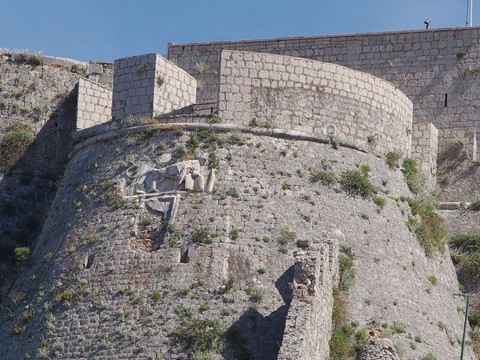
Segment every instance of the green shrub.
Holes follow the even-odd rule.
[[[429,277],[428,275],[428,280],[431,284],[435,286],[438,282],[438,281],[435,275],[430,275]]]
[[[197,243],[210,244],[213,242],[212,235],[209,229],[204,227],[203,227],[196,230],[191,234],[191,238],[192,242]]]
[[[409,199],[408,201],[413,215],[419,216],[420,220],[410,217],[407,222],[410,229],[412,231],[416,234],[427,256],[433,256],[435,252],[444,253],[445,247],[447,240],[446,236],[447,234],[446,227],[443,219],[435,211],[435,207],[432,201],[421,199],[420,201]]]
[[[360,171],[366,176],[368,176],[371,170],[370,166],[367,164],[363,164],[362,166],[361,164]]]
[[[457,51],[456,56],[458,59],[461,59],[466,56],[466,52],[462,50],[458,50],[460,51]]]
[[[340,330],[336,329],[337,330],[333,330],[331,338],[329,342],[330,350],[330,358],[337,360],[347,360],[351,359],[352,354],[353,355],[354,351],[350,343],[349,337]]]
[[[437,360],[435,356],[431,353],[428,353],[428,354],[420,358],[420,360]]]
[[[330,354],[330,359],[337,359],[346,360],[350,359],[354,352],[354,349],[350,341],[350,337],[353,333],[353,327],[352,327],[346,323],[347,313],[347,302],[341,298],[339,289],[335,288],[333,290],[334,298],[334,302],[332,310],[332,319],[333,329],[330,341],[329,340]]]
[[[280,233],[280,235],[277,241],[279,245],[283,246],[287,246],[294,242],[296,239],[296,234],[295,232],[284,229],[282,229]]]
[[[383,209],[386,203],[386,200],[384,198],[377,196],[376,195],[373,199],[374,203],[381,209]]]
[[[239,198],[240,196],[240,195],[238,191],[235,187],[230,187],[228,191],[227,190],[227,195],[235,198]]]
[[[160,292],[158,291],[154,291],[156,292],[153,292],[151,297],[153,301],[157,303],[161,301],[162,301],[163,298]]]
[[[450,238],[449,242],[452,258],[458,267],[462,269],[467,277],[474,280],[480,280],[480,233],[473,233],[471,234],[458,234]]]
[[[233,241],[234,240],[238,239],[239,235],[239,230],[235,228],[230,232],[230,237]]]
[[[341,329],[346,324],[347,312],[347,303],[344,299],[343,300],[339,294],[335,294],[334,297],[334,302],[332,310],[332,321],[334,329]],[[334,293],[339,291],[339,289],[334,289]]]
[[[399,151],[395,151],[393,152],[391,151],[386,154],[385,162],[388,167],[393,170],[399,167],[399,163],[398,163],[402,155],[403,154]]]
[[[216,114],[211,114],[210,117],[209,123],[212,124],[218,124],[222,122],[221,118]]]
[[[251,289],[249,296],[250,294],[249,300],[254,303],[256,303],[258,304],[262,302],[266,292],[266,289],[264,288],[252,288],[254,289]]]
[[[30,248],[28,247],[17,247],[19,248],[15,248],[14,253],[15,251],[15,257],[17,262],[23,262],[29,260],[31,252]]]
[[[19,335],[23,333],[24,331],[25,333],[26,328],[24,327],[20,327],[22,326],[15,325],[12,330],[12,335]]]
[[[29,65],[38,66],[42,65],[45,63],[45,59],[44,55],[40,52],[32,52],[28,50],[23,50],[22,52],[15,54],[14,55],[14,61],[19,64],[25,64]]]
[[[374,186],[370,182],[368,176],[368,172],[367,168],[360,170],[350,170],[342,174],[340,181],[343,190],[350,194],[355,196],[357,195],[361,196],[365,198],[373,195],[377,192]]]
[[[183,319],[180,324],[176,329],[173,334],[176,339],[184,348],[187,353],[190,357],[196,353],[217,352],[222,350],[224,341],[225,329],[223,325],[218,320],[204,319]]]
[[[85,77],[87,76],[88,72],[87,68],[76,64],[75,64],[71,66],[70,70],[71,72],[82,76]]]
[[[314,183],[316,182],[320,182],[326,185],[335,184],[337,180],[334,173],[330,171],[318,170],[319,171],[314,171],[312,172],[310,177],[310,181]]]
[[[60,301],[64,302],[65,303],[70,303],[76,295],[74,291],[70,289],[66,289],[60,296]]]
[[[471,279],[479,281],[480,279],[480,252],[476,252],[472,254],[471,254],[464,259],[460,264],[459,266],[464,272],[467,277]]]
[[[340,273],[339,286],[340,290],[345,291],[353,284],[356,275],[353,267],[353,263],[354,257],[352,253],[348,253],[347,255],[340,255],[338,260],[339,264]]]
[[[24,155],[29,146],[35,141],[35,135],[29,126],[21,123],[13,124],[0,141],[0,166],[8,169],[15,165]]]
[[[404,177],[407,184],[409,188],[414,194],[418,194],[425,190],[426,184],[426,178],[422,173],[418,171],[416,161],[411,158],[406,158],[403,162],[404,173]]]

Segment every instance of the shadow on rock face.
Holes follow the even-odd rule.
[[[251,307],[241,315],[238,319],[229,329],[227,333],[227,348],[224,355],[226,359],[239,359],[243,360],[252,359],[272,360],[277,359],[282,342],[286,319],[291,298],[291,289],[289,284],[293,281],[293,265],[279,277],[275,283],[275,285],[286,304],[281,306],[267,316],[262,315],[255,307]]]

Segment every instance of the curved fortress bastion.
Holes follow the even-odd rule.
[[[389,151],[401,151],[406,156],[410,156],[413,106],[411,101],[400,91],[391,84],[379,78],[337,65],[307,59],[278,55],[224,50],[221,54],[218,107],[220,116],[225,122],[247,126],[253,121],[260,125],[324,137],[331,136],[365,149],[369,148],[376,153],[385,155]]]
[[[4,358],[113,359],[327,359],[331,354],[329,343],[340,320],[351,329],[359,359],[418,359],[432,352],[438,360],[457,358],[463,326],[462,300],[453,295],[458,292],[457,277],[447,250],[429,258],[407,222],[415,216],[406,199],[412,196],[399,167],[387,167],[384,156],[392,152],[416,159],[431,181],[435,181],[438,147],[438,129],[432,124],[413,121],[415,104],[397,87],[380,78],[338,65],[293,56],[218,49],[218,60],[186,71],[155,53],[116,60],[114,68],[113,91],[104,83],[81,77],[77,85],[76,110],[80,142],[74,147],[33,253],[8,295],[11,312],[0,326],[0,344]],[[363,194],[347,184],[352,173],[369,185]],[[348,280],[338,270],[349,262]],[[205,94],[214,94],[212,102],[200,103]],[[476,358],[470,346],[466,347],[466,359]],[[203,74],[216,85],[202,83]]]

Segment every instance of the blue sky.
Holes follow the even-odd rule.
[[[110,62],[117,58],[138,54],[154,52],[165,54],[167,42],[183,43],[316,35],[424,29],[423,21],[430,16],[432,28],[463,27],[466,21],[467,0],[262,0],[103,0],[0,0],[0,48],[37,50],[49,55],[72,58],[85,61],[93,60]],[[480,24],[480,1],[474,0],[473,24]]]

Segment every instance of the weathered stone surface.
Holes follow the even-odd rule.
[[[367,345],[365,345],[360,354],[357,360],[400,360],[400,357],[398,355],[393,343],[390,339],[384,338],[380,338],[377,337],[369,339]]]
[[[78,191],[78,183],[92,186],[105,178],[118,182],[126,176],[125,158],[133,159],[135,165],[146,164],[152,168],[161,153],[172,153],[171,167],[179,162],[177,149],[185,146],[188,136],[177,139],[173,132],[157,132],[144,144],[130,144],[123,138],[97,143],[76,153],[67,169],[35,253],[33,266],[19,280],[13,290],[27,292],[27,304],[38,314],[26,324],[28,331],[13,337],[10,332],[24,309],[21,305],[11,320],[1,325],[0,344],[6,359],[17,359],[19,354],[37,352],[42,335],[51,344],[64,343],[63,350],[58,350],[57,358],[78,358],[86,355],[122,359],[162,356],[176,359],[185,358],[170,338],[186,312],[200,319],[218,319],[227,326],[233,325],[244,337],[247,348],[255,358],[276,359],[285,332],[292,341],[327,348],[325,332],[307,331],[301,340],[288,320],[296,310],[298,319],[314,325],[314,319],[328,319],[329,307],[319,307],[320,313],[314,311],[321,279],[331,281],[326,271],[317,277],[299,275],[297,283],[302,285],[294,296],[305,296],[311,306],[292,306],[289,283],[295,281],[293,272],[295,240],[284,249],[278,246],[283,230],[293,231],[297,239],[308,239],[312,244],[320,238],[335,236],[341,246],[350,248],[355,255],[354,265],[356,278],[348,293],[349,319],[366,328],[372,321],[390,324],[401,321],[408,333],[396,333],[391,340],[404,349],[406,359],[417,359],[419,354],[434,353],[438,359],[453,359],[460,349],[437,326],[438,320],[446,323],[451,337],[461,334],[463,318],[456,310],[462,303],[451,295],[458,290],[453,266],[446,257],[427,259],[417,240],[404,225],[410,210],[388,198],[382,211],[370,200],[347,195],[339,187],[310,182],[310,172],[329,162],[336,177],[360,164],[369,164],[372,183],[393,196],[409,195],[401,170],[388,170],[383,159],[346,148],[334,149],[329,145],[247,134],[243,137],[245,145],[232,145],[214,150],[220,162],[213,194],[180,192],[173,220],[175,230],[168,234],[162,232],[163,214],[148,207],[149,195],[161,202],[161,194],[129,195],[118,209],[99,189],[94,196]],[[69,289],[77,291],[79,284],[87,284],[88,293],[66,305],[54,297]],[[212,235],[212,244],[193,243],[192,236],[203,227]],[[53,326],[46,321],[44,305],[50,302],[55,316]],[[415,351],[409,348],[408,332],[423,339]],[[427,278],[434,273],[440,282],[433,288]],[[247,292],[257,291],[262,300],[257,304]],[[163,299],[158,303],[151,299],[157,290]],[[235,359],[231,348],[224,354],[224,358]],[[50,251],[54,254],[49,263],[44,259]],[[310,262],[305,248],[302,256],[306,263]],[[238,237],[233,240],[232,229],[238,229]],[[198,310],[207,301],[209,310]],[[127,179],[135,179],[135,173],[131,172]],[[323,321],[321,329],[329,329]],[[86,171],[96,164],[95,171]],[[156,149],[152,144],[164,144]]]

